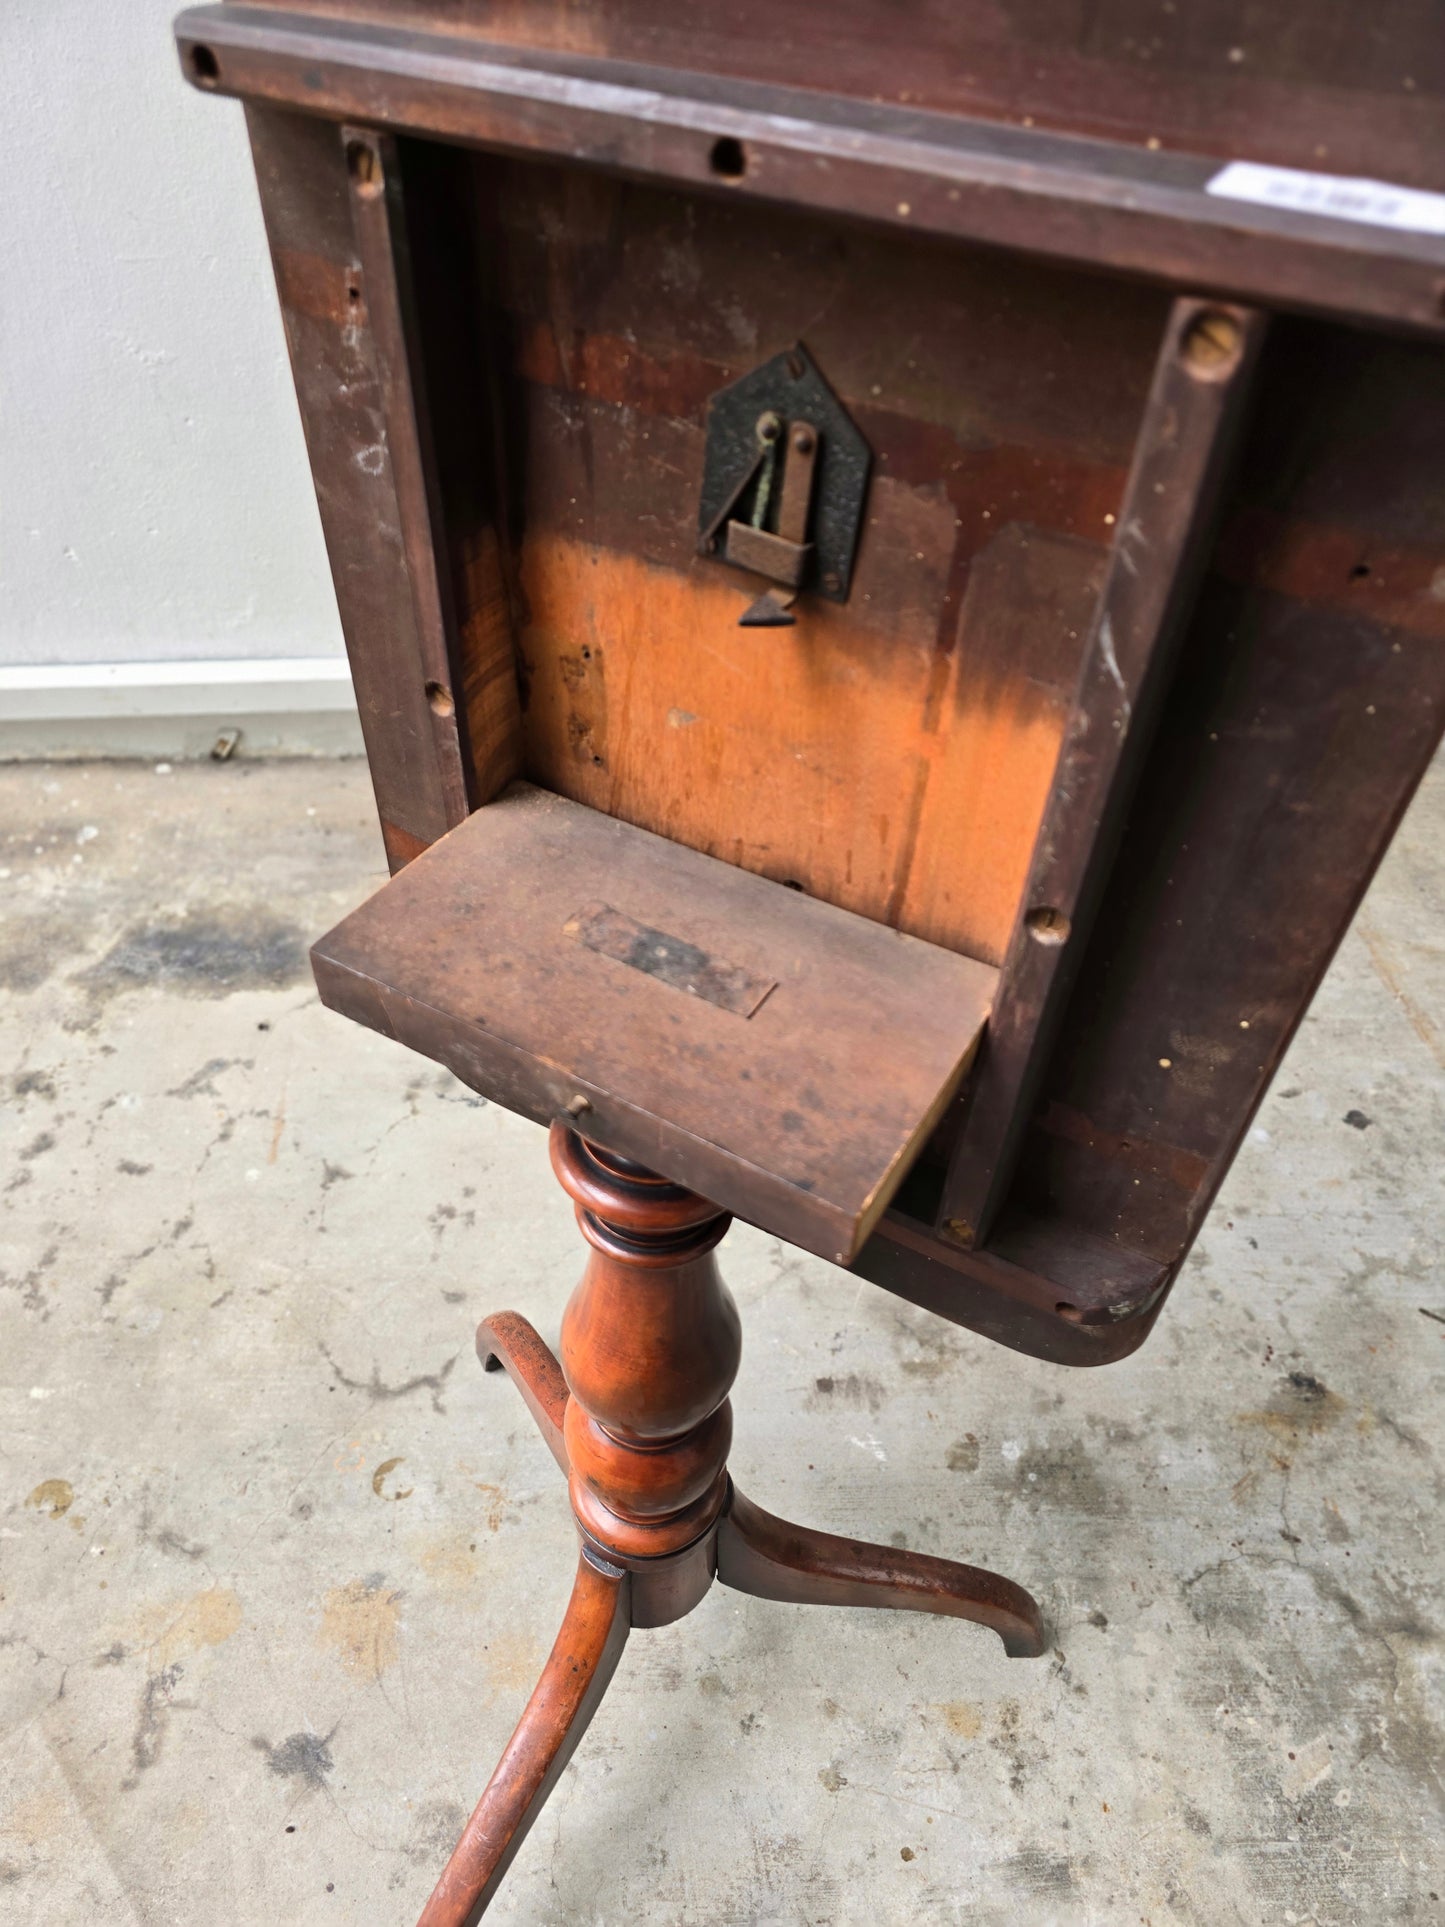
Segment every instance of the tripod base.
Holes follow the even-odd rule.
[[[755,1596],[791,1602],[917,1610],[972,1620],[996,1632],[1011,1657],[1037,1657],[1045,1649],[1041,1615],[1032,1595],[1004,1577],[960,1563],[820,1532],[779,1520],[737,1493],[724,1473],[721,1505],[703,1531],[683,1546],[659,1555],[622,1554],[597,1542],[579,1520],[583,1541],[573,1592],[555,1646],[508,1746],[421,1917],[418,1927],[465,1927],[481,1918],[523,1840],[602,1699],[632,1628],[668,1624],[693,1609],[714,1580]],[[507,1369],[562,1468],[571,1475],[566,1439],[569,1393],[561,1365],[527,1321],[511,1312],[484,1320],[477,1333],[478,1352],[488,1370]]]

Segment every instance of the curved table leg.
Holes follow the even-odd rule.
[[[517,1851],[600,1703],[621,1655],[630,1627],[630,1586],[628,1574],[595,1562],[583,1551],[571,1599],[558,1638],[520,1722],[419,1919],[417,1927],[471,1927],[480,1920]]]
[[[719,1526],[716,1575],[723,1584],[756,1596],[782,1601],[916,1610],[960,1617],[996,1631],[1010,1657],[1039,1657],[1045,1644],[1041,1613],[1031,1594],[1007,1579],[980,1568],[909,1551],[857,1541],[788,1523],[765,1512],[734,1490]]]
[[[527,1319],[511,1312],[500,1312],[480,1321],[476,1337],[477,1352],[486,1371],[505,1368],[521,1393],[557,1463],[566,1474],[570,1469],[563,1437],[563,1421],[569,1390],[557,1359]]]

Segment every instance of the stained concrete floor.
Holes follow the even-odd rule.
[[[580,1249],[536,1127],[481,1104],[443,1072],[319,1009],[304,947],[382,877],[364,769],[335,765],[13,768],[0,772],[4,1102],[0,1293],[0,1920],[19,1923],[393,1924],[413,1919],[552,1642],[571,1579],[574,1542],[559,1477],[507,1380],[481,1374],[469,1338],[479,1313],[512,1305],[554,1337]],[[1040,1593],[1055,1637],[1046,1660],[1010,1663],[986,1633],[948,1621],[771,1605],[716,1590],[687,1621],[634,1638],[596,1722],[517,1862],[492,1917],[524,1923],[1371,1923],[1441,1919],[1440,1466],[1445,1348],[1445,862],[1445,772],[1422,793],[1275,1087],[1169,1309],[1141,1355],[1098,1373],[1068,1372],[1011,1355],[743,1227],[723,1247],[745,1326],[734,1472],[760,1502],[806,1521],[992,1563]]]

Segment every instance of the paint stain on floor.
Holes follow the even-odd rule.
[[[937,1709],[949,1731],[962,1738],[971,1739],[978,1735],[982,1724],[982,1714],[977,1706],[965,1701],[941,1702]]]
[[[474,1536],[464,1528],[413,1542],[413,1555],[421,1569],[438,1590],[448,1595],[465,1592],[476,1583],[480,1569]]]
[[[485,1690],[490,1698],[502,1693],[531,1688],[536,1682],[545,1658],[544,1649],[535,1633],[506,1631],[494,1636],[484,1648]]]
[[[99,1003],[120,991],[157,987],[187,995],[218,998],[237,990],[287,986],[305,979],[306,947],[302,931],[294,925],[277,919],[261,908],[227,908],[192,912],[172,923],[140,922],[122,934],[103,958],[77,978]]]
[[[26,1506],[43,1510],[49,1517],[58,1519],[67,1513],[74,1501],[74,1491],[70,1483],[64,1479],[52,1478],[39,1483],[26,1499]]]
[[[318,1637],[320,1644],[334,1652],[344,1669],[354,1677],[370,1683],[379,1680],[398,1658],[401,1593],[387,1586],[381,1574],[373,1574],[329,1591],[324,1598]]]
[[[164,1669],[183,1657],[221,1646],[239,1630],[244,1615],[238,1594],[229,1587],[212,1586],[196,1593],[179,1604],[154,1609],[146,1615],[146,1636],[137,1643],[145,1648],[157,1668]]]

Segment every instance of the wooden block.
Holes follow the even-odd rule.
[[[444,1064],[473,1089],[540,1122],[569,1113],[585,1136],[699,1192],[772,1233],[840,1263],[851,1261],[962,1079],[987,1017],[998,973],[988,965],[920,941],[529,785],[518,784],[426,851],[312,950],[323,1002]]]

